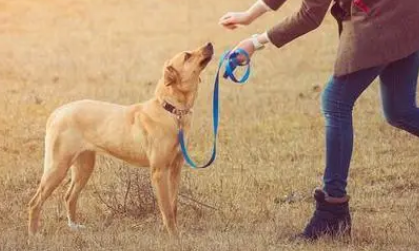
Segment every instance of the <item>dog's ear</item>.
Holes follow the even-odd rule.
[[[164,70],[164,74],[165,84],[167,86],[176,84],[180,81],[180,77],[178,72],[173,66],[169,65],[167,65]]]

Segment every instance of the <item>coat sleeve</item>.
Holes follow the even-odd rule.
[[[279,9],[286,0],[262,0],[270,9],[275,10]]]
[[[323,20],[331,4],[331,0],[303,0],[302,4],[299,10],[295,13],[270,29],[268,31],[268,37],[273,44],[277,47],[281,47],[290,42],[298,37],[307,33],[319,27]],[[271,9],[275,10],[279,8],[286,0],[263,0]]]

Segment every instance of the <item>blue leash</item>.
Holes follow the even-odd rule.
[[[248,79],[250,75],[250,58],[247,52],[242,49],[238,49],[233,52],[228,51],[224,53],[220,59],[216,75],[214,87],[213,100],[213,122],[214,140],[213,151],[210,159],[205,165],[201,166],[197,166],[192,160],[188,154],[184,138],[184,134],[183,129],[179,127],[178,137],[182,153],[185,160],[190,167],[194,169],[201,168],[205,168],[211,165],[215,161],[216,155],[216,147],[218,131],[219,117],[219,77],[221,69],[226,60],[225,71],[222,78],[229,79],[236,83],[241,84],[245,83]],[[239,66],[246,66],[246,70],[243,76],[238,80],[234,74],[235,69]],[[246,60],[240,64],[237,58],[240,54],[245,56]]]

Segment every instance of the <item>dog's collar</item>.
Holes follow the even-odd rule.
[[[175,115],[179,118],[190,113],[191,112],[190,109],[179,109],[174,106],[171,104],[163,100],[161,103],[162,107],[167,111]]]

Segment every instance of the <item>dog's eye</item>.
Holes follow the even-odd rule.
[[[191,53],[185,53],[184,60],[185,61],[186,61],[192,56]]]

